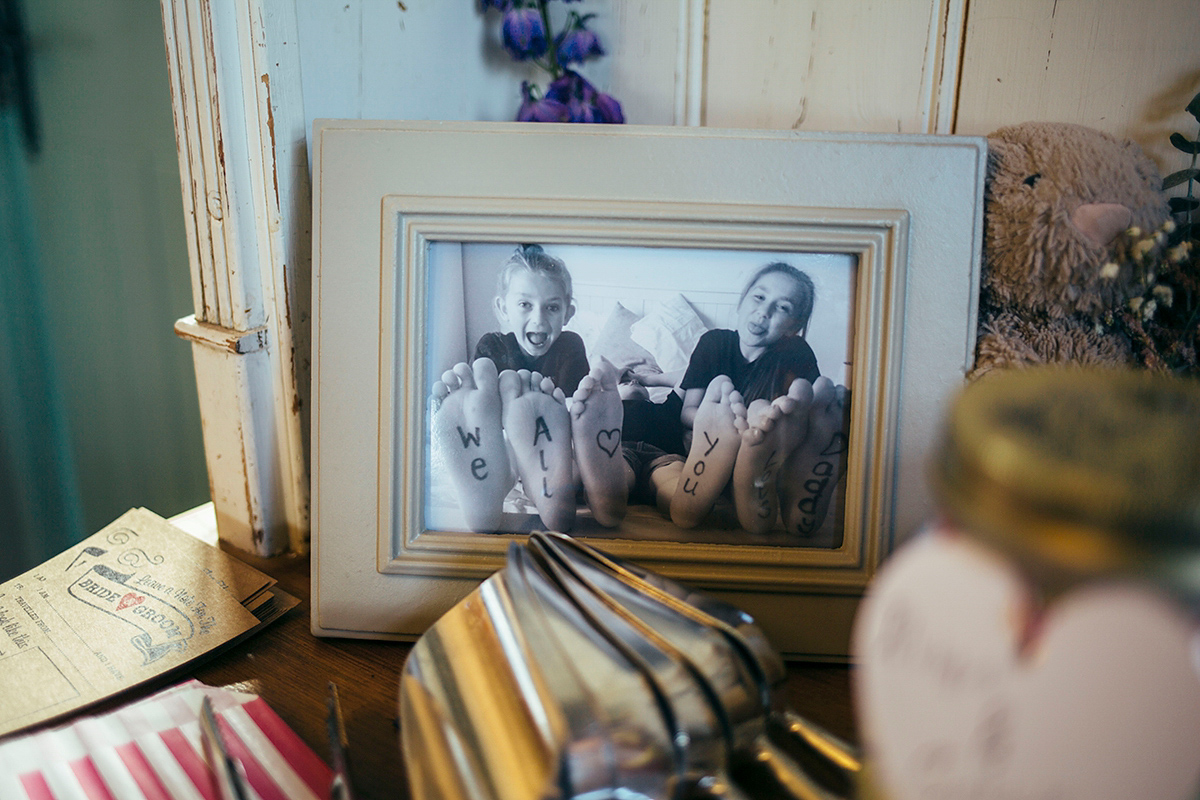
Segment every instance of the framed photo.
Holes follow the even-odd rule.
[[[852,370],[857,252],[811,252],[803,236],[774,244],[791,244],[788,252],[700,247],[696,231],[685,233],[679,245],[664,244],[661,231],[649,239],[654,245],[540,244],[547,261],[571,280],[570,298],[563,297],[561,327],[539,320],[520,334],[538,337],[578,334],[587,358],[574,366],[540,359],[569,397],[575,393],[582,374],[600,358],[609,362],[621,399],[622,419],[608,422],[586,438],[602,437],[592,451],[603,462],[623,455],[636,465],[639,452],[661,460],[670,453],[681,463],[688,450],[681,417],[689,361],[706,332],[739,329],[739,306],[746,312],[746,324],[754,324],[752,305],[740,303],[760,271],[786,276],[779,283],[789,292],[803,282],[811,286],[812,310],[806,309],[798,332],[816,360],[805,380],[824,373],[832,385],[850,387]],[[496,308],[502,293],[528,303],[519,288],[500,288],[523,269],[526,244],[435,240],[428,243],[423,271],[426,274],[425,379],[434,382],[457,363],[469,363],[497,338],[497,328],[512,327],[507,310]],[[620,542],[622,540],[838,548],[842,544],[845,481],[838,479],[848,461],[840,446],[827,458],[826,475],[778,474],[802,489],[806,480],[815,480],[834,502],[819,524],[813,521],[784,536],[787,527],[780,513],[752,533],[741,526],[731,497],[719,496],[699,525],[683,529],[655,507],[652,486],[626,486],[627,512],[616,524],[601,524],[591,512],[589,497],[571,499],[578,507],[570,533]],[[459,452],[476,459],[480,450],[470,432],[456,426],[445,441],[427,441],[423,476],[423,516],[411,530],[524,533],[545,525],[532,499],[545,494],[535,475],[522,476],[509,488],[498,525],[478,526],[463,517],[475,497],[460,497],[452,460]],[[470,492],[485,487],[490,466],[485,459],[457,466]],[[556,427],[580,444],[575,428],[550,417],[539,443],[552,445]],[[424,561],[418,546],[396,568],[411,571]],[[799,442],[771,442],[780,451],[775,457],[781,466]],[[807,407],[788,410],[805,426],[814,411]],[[688,488],[700,481],[693,474],[699,461],[683,481]],[[709,380],[690,379],[698,394]],[[731,220],[706,220],[704,226],[729,225]],[[576,419],[564,406],[558,420]]]
[[[314,135],[313,428],[312,432],[313,632],[322,635],[412,639],[504,562],[507,544],[533,529],[564,529],[590,544],[716,594],[754,614],[778,649],[790,656],[842,659],[857,598],[887,552],[932,512],[923,470],[943,408],[971,364],[976,319],[985,147],[983,139],[637,127],[321,121]],[[495,364],[491,377],[474,369],[484,355]],[[728,388],[711,377],[731,372]]]

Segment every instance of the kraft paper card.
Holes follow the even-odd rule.
[[[295,599],[274,589],[272,578],[182,531],[145,509],[133,509],[99,532],[34,569],[0,585],[0,736],[62,715],[164,674],[244,635],[295,605]]]

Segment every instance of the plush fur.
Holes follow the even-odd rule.
[[[1127,299],[1125,276],[1101,277],[1113,240],[1132,225],[1152,231],[1167,218],[1168,209],[1158,169],[1135,142],[1115,138],[1095,129],[1072,124],[1031,122],[1002,128],[989,135],[988,176],[985,203],[985,234],[979,331],[975,365],[969,377],[977,377],[993,369],[1048,363],[1070,362],[1091,365],[1118,365],[1134,361],[1130,344],[1121,334],[1100,331],[1096,322]]]

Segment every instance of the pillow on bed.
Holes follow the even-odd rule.
[[[671,372],[686,369],[696,344],[707,328],[685,297],[679,293],[659,303],[653,311],[632,325],[630,335],[632,341],[649,351],[663,372]]]
[[[640,317],[617,301],[605,321],[588,352],[589,360],[602,355],[614,364],[620,372],[635,366],[643,365],[657,371],[658,367],[652,354],[630,338],[631,327]]]
[[[580,335],[584,342],[586,350],[589,356],[594,352],[596,338],[606,320],[606,315],[599,312],[585,309],[577,309],[575,313],[564,327],[564,330],[572,331]]]

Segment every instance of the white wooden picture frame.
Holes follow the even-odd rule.
[[[778,649],[791,656],[836,659],[846,656],[851,618],[861,591],[886,554],[931,511],[923,470],[943,408],[969,368],[974,345],[986,143],[974,137],[895,136],[641,127],[341,121],[318,121],[314,133],[314,207],[312,501],[312,628],[318,635],[413,639],[503,562],[505,547],[518,533],[470,533],[429,526],[428,389],[441,366],[429,353],[442,314],[430,312],[430,252],[438,243],[541,243],[552,247],[643,247],[648,257],[665,247],[698,252],[840,254],[855,262],[845,382],[852,387],[844,507],[832,546],[814,547],[721,534],[713,536],[644,535],[635,523],[602,536],[583,525],[575,534],[603,549],[717,594],[757,617]]]

